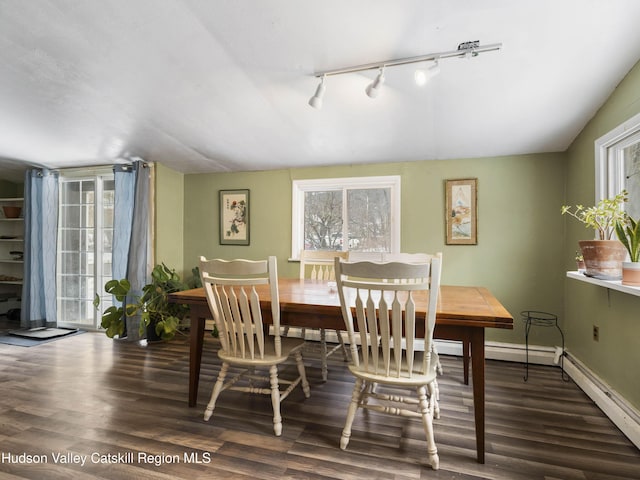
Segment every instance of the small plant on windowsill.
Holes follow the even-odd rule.
[[[591,228],[595,231],[597,239],[579,241],[580,249],[585,262],[585,275],[604,280],[619,280],[622,276],[622,263],[626,256],[625,249],[621,242],[614,238],[615,227],[618,222],[624,221],[625,215],[622,205],[627,201],[627,193],[625,189],[617,195],[611,198],[602,199],[594,206],[586,208],[581,205],[571,206],[562,206],[562,214],[568,214],[584,224],[586,228]]]
[[[623,262],[622,267],[622,284],[633,286],[640,286],[640,221],[634,219],[626,213],[624,220],[617,222],[615,227],[617,236],[626,249],[629,255],[629,262]]]
[[[611,240],[615,231],[615,226],[617,222],[624,221],[625,214],[621,207],[627,200],[627,191],[625,189],[613,198],[602,199],[594,206],[586,208],[582,205],[577,205],[574,207],[563,205],[561,211],[563,215],[568,214],[586,225],[585,227],[594,229],[599,240]]]

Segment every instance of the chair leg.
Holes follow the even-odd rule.
[[[276,365],[272,365],[269,370],[270,374],[271,396],[272,403],[273,409],[273,417],[274,431],[276,436],[281,436],[282,430],[282,419],[280,411],[280,394],[278,380],[278,369]]]
[[[211,397],[209,402],[205,410],[204,416],[204,420],[208,421],[212,415],[213,411],[215,407],[215,404],[224,384],[224,380],[229,366],[227,362],[223,362],[216,382],[212,391]]]
[[[438,356],[438,360],[436,366],[436,371],[439,375],[443,375],[443,369],[440,361]],[[438,353],[435,344],[432,344],[432,352],[436,354],[437,355]]]
[[[347,416],[341,438],[340,445],[341,450],[345,450],[349,442],[351,434],[351,428],[358,408],[361,395],[363,380],[357,377],[354,387],[351,400],[347,412]]]
[[[432,417],[433,413],[430,410],[427,398],[427,390],[425,386],[419,386],[417,391],[419,402],[419,408],[422,418],[423,425],[427,442],[427,451],[430,465],[433,470],[439,470],[439,457],[437,453],[437,449],[434,438]]]
[[[295,355],[295,359],[299,375],[301,378],[301,385],[306,398],[310,398],[310,386],[308,381],[306,375],[303,359],[301,352],[297,351],[294,355]]]
[[[345,344],[341,333],[339,330],[335,330],[335,332],[338,338],[338,340],[341,346],[341,348],[343,355],[344,361],[346,362],[349,360],[347,348]]]
[[[432,383],[430,384],[429,389],[429,396],[432,401],[433,405],[433,415],[434,419],[440,419],[439,398],[439,389],[438,385],[437,380],[434,379]]]
[[[328,375],[327,357],[328,357],[327,353],[326,332],[324,328],[320,328],[320,343],[321,369],[322,379],[325,383],[327,381]]]

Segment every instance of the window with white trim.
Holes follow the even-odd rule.
[[[625,205],[625,211],[635,219],[640,218],[640,114],[638,114],[595,141],[596,177],[596,201],[605,198],[611,198],[624,189],[628,192],[628,201]]]
[[[400,240],[400,176],[377,176],[375,177],[361,177],[303,180],[293,181],[292,202],[292,258],[297,259],[301,250],[326,250],[372,252],[399,252]]]

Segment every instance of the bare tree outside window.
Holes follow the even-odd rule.
[[[342,250],[341,242],[343,221],[342,216],[342,191],[311,191],[305,193],[304,226],[304,250]]]
[[[347,194],[348,224],[348,250],[367,252],[389,252],[391,244],[390,189],[386,188],[377,188],[375,189],[363,189],[349,190]]]
[[[345,191],[341,190],[323,191],[311,191],[305,192],[304,224],[304,250],[354,250],[368,252],[390,252],[391,239],[390,202],[390,188],[373,188],[371,189],[349,189]],[[346,230],[343,200],[346,195]]]

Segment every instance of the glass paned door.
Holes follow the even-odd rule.
[[[58,321],[58,325],[91,328],[98,328],[100,323],[100,313],[93,307],[93,300],[96,292],[102,296],[104,283],[111,278],[111,253],[113,233],[113,213],[114,187],[113,174],[78,178],[61,177],[58,240]],[[100,311],[109,306],[112,296],[105,296],[102,300]]]

